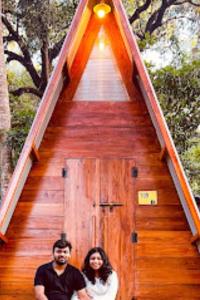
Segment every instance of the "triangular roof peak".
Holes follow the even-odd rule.
[[[79,4],[75,15],[59,56],[57,64],[50,79],[31,129],[24,146],[17,165],[9,185],[7,193],[2,203],[0,213],[0,239],[5,240],[6,231],[27,177],[32,166],[34,160],[39,158],[38,150],[49,121],[63,87],[64,83],[72,81],[74,75],[81,67],[81,62],[74,64],[77,53],[80,49],[80,45],[85,37],[86,33],[90,35],[91,45],[88,40],[88,47],[92,47],[96,35],[101,24],[94,16],[93,11],[93,6],[98,2],[93,0],[82,0]],[[200,217],[198,209],[193,198],[192,193],[184,173],[182,166],[171,137],[157,99],[149,77],[142,60],[136,40],[133,34],[123,6],[120,0],[112,0],[108,1],[112,8],[110,22],[114,19],[124,45],[130,63],[129,67],[129,71],[132,75],[132,80],[137,81],[145,101],[159,140],[162,150],[162,157],[165,157],[170,171],[183,206],[186,216],[193,234],[199,240],[200,232]],[[92,24],[92,30],[87,29]]]
[[[130,101],[130,99],[117,63],[117,59],[112,49],[110,40],[103,25],[101,27],[97,35],[92,49],[84,70],[82,75],[78,86],[72,100],[75,101],[106,101]]]

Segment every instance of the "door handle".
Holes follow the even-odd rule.
[[[118,202],[120,203],[114,202],[103,202],[98,205],[101,207],[113,207],[122,206],[125,204]]]
[[[124,205],[125,204],[118,202],[120,203],[114,202],[103,202],[99,204],[99,206],[105,208],[105,207],[109,207],[110,209],[110,211],[112,211],[114,207],[119,207]]]

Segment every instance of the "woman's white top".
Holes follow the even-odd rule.
[[[99,279],[101,278],[95,278],[95,284],[92,284],[92,282],[88,280],[86,276],[84,276],[86,283],[86,287],[87,293],[91,296],[93,300],[115,300],[116,298],[118,287],[118,280],[117,275],[115,271],[113,271],[112,274],[110,274],[105,284],[104,282],[103,282]],[[75,292],[71,299],[72,300],[78,300],[78,297],[76,293]]]

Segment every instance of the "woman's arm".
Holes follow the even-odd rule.
[[[117,273],[114,271],[113,271],[109,278],[110,282],[109,287],[106,294],[106,299],[113,300],[117,299],[116,298],[117,293],[119,284],[118,281]]]
[[[89,297],[89,295],[87,293],[85,287],[84,289],[77,291],[77,293],[78,299],[83,300],[90,300],[93,298]]]

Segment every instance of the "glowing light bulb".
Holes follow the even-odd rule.
[[[111,12],[111,7],[107,4],[102,2],[94,6],[93,10],[96,15],[100,18],[104,18],[107,14]]]
[[[101,10],[98,10],[97,14],[99,18],[104,18],[106,13],[105,12],[103,9],[99,9]]]

